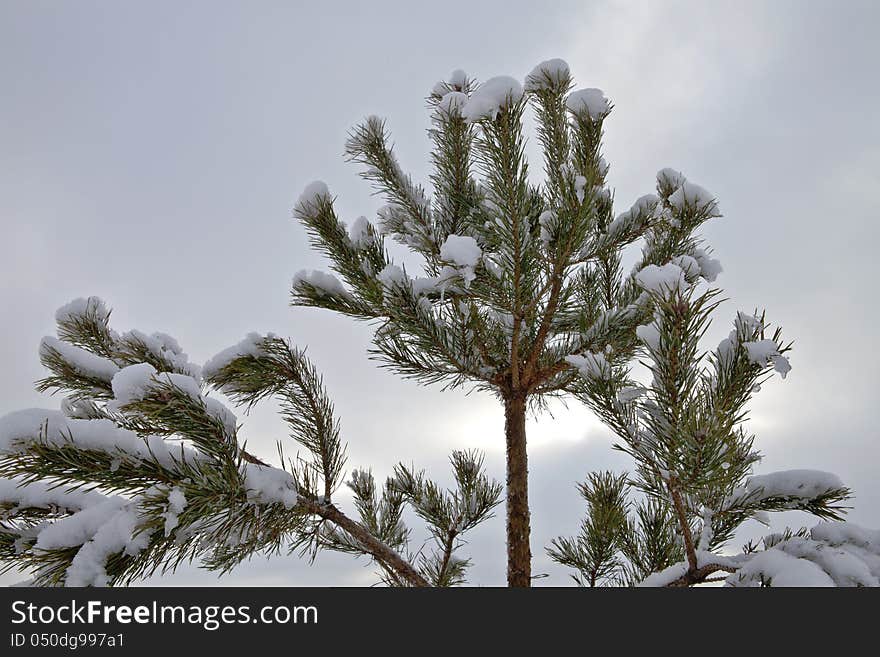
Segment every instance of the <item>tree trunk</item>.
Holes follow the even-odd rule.
[[[507,476],[506,483],[507,539],[508,561],[507,579],[509,587],[529,587],[531,583],[530,518],[528,499],[528,466],[525,425],[526,401],[524,397],[518,396],[505,400],[505,421]]]

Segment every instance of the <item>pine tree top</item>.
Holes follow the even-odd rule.
[[[392,370],[427,383],[442,382],[448,386],[469,385],[509,396],[542,396],[577,391],[579,385],[567,358],[596,352],[616,363],[632,358],[635,328],[650,311],[650,300],[638,284],[637,273],[652,265],[665,265],[672,257],[687,257],[698,275],[713,281],[720,268],[700,246],[694,231],[709,218],[720,215],[713,196],[670,168],[658,172],[655,194],[643,196],[627,210],[614,216],[612,191],[606,185],[608,166],[601,154],[602,132],[613,107],[599,89],[575,89],[567,64],[559,59],[538,64],[522,84],[510,77],[494,77],[480,84],[460,71],[436,85],[429,97],[431,152],[430,194],[400,168],[384,120],[371,116],[351,131],[345,152],[386,203],[374,224],[360,217],[348,231],[335,213],[333,197],[324,182],[308,185],[293,210],[310,234],[313,246],[328,257],[334,274],[304,271],[294,278],[293,303],[326,308],[375,324],[372,354]],[[538,186],[530,181],[522,116],[532,107],[543,157],[544,180]],[[422,271],[412,273],[394,262],[384,245],[387,238],[403,244],[421,259]],[[621,250],[640,241],[643,253],[634,270],[625,276],[621,267]]]

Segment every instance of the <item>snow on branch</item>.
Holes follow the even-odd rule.
[[[462,116],[466,121],[473,123],[486,119],[495,120],[499,113],[506,108],[516,105],[522,100],[524,91],[521,84],[514,78],[507,76],[498,76],[489,79],[482,83],[471,95],[461,111]]]
[[[611,105],[601,89],[591,88],[575,90],[566,97],[566,108],[574,114],[579,117],[587,118],[591,121],[598,121],[606,117],[611,110]]]
[[[724,502],[722,508],[759,507],[763,508],[768,502],[773,502],[773,506],[780,509],[804,509],[815,500],[824,498],[846,496],[847,489],[839,477],[831,473],[813,470],[804,470],[790,470],[750,476],[743,485],[736,488]]]

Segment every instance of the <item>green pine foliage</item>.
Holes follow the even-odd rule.
[[[639,328],[639,353],[648,384],[635,380],[632,369],[594,362],[580,365],[585,385],[579,396],[615,433],[620,442],[615,446],[633,458],[635,470],[630,474],[592,473],[580,487],[588,508],[577,537],[556,539],[548,551],[552,559],[575,570],[573,577],[580,585],[633,585],[643,581],[678,586],[701,584],[722,571],[732,584],[746,561],[723,554],[741,524],[750,518],[767,522],[767,512],[803,510],[825,520],[841,520],[850,491],[834,476],[823,472],[793,471],[752,476],[761,455],[754,449],[754,437],[746,429],[748,403],[776,368],[784,377],[790,369],[786,356],[792,345],[783,342],[781,329],[771,329],[764,315],[737,314],[732,332],[714,350],[703,352],[700,342],[719,303],[718,289],[701,290],[687,270],[671,263],[640,278],[653,300],[653,320]],[[821,547],[807,551],[815,560],[822,556]]]

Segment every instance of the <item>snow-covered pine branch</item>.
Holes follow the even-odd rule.
[[[176,341],[166,334],[118,333],[109,328],[109,312],[101,300],[94,297],[73,301],[58,311],[59,338],[44,338],[39,354],[51,372],[39,388],[67,393],[61,411],[30,409],[0,417],[0,568],[28,571],[35,585],[115,585],[174,568],[186,560],[224,573],[252,555],[294,550],[340,549],[371,558],[387,583],[409,586],[459,584],[467,561],[457,558],[454,577],[443,569],[438,579],[434,561],[408,554],[409,531],[401,521],[402,508],[412,502],[403,492],[388,488],[380,501],[355,500],[359,519],[348,516],[331,499],[344,478],[345,447],[340,438],[340,426],[316,368],[295,348],[278,336],[252,334],[199,367],[189,361]],[[208,392],[209,385],[246,409],[268,397],[277,397],[292,439],[309,454],[283,467],[273,467],[244,448],[236,415]],[[453,454],[453,472],[471,472],[480,505],[458,531],[464,533],[486,518],[498,500],[500,486],[487,482],[478,454]]]

